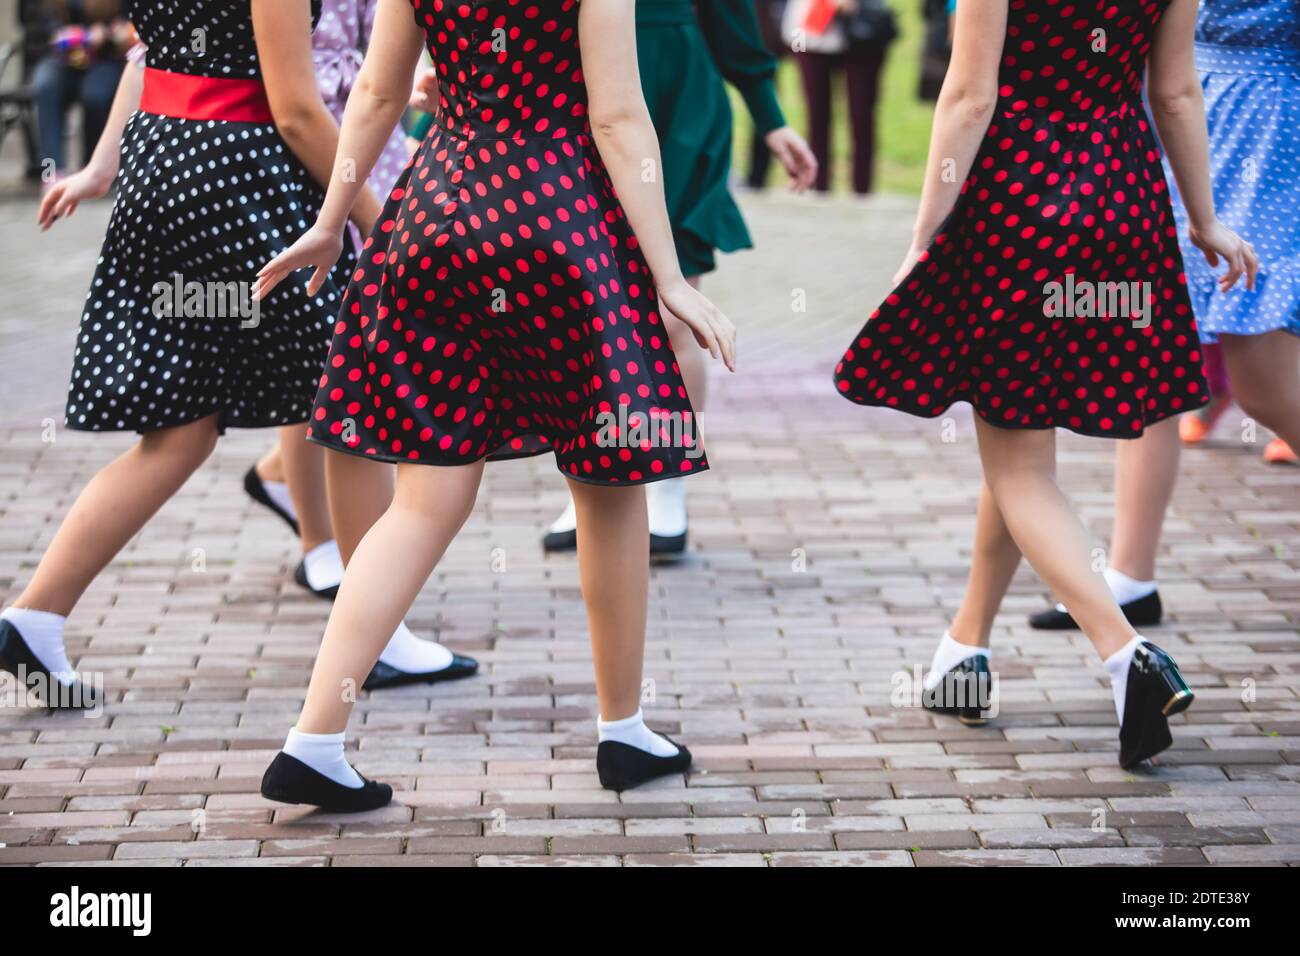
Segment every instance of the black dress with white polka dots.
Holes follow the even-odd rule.
[[[331,281],[314,297],[306,293],[306,272],[290,278],[254,309],[249,290],[258,269],[313,224],[324,195],[270,123],[184,119],[137,111],[126,125],[117,198],[83,314],[67,404],[67,423],[72,429],[152,431],[218,414],[220,427],[266,427],[306,421],[342,298],[339,287]],[[131,0],[128,13],[148,50],[147,65],[167,72],[232,79],[260,77],[249,0]]]

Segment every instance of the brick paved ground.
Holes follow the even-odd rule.
[[[978,731],[890,704],[891,678],[913,663],[923,665],[962,589],[978,474],[968,416],[956,414],[954,441],[944,442],[940,424],[851,407],[831,393],[829,369],[899,259],[912,207],[894,199],[859,206],[780,200],[746,201],[762,251],[730,259],[708,287],[742,326],[742,375],[717,382],[709,435],[714,471],[693,481],[691,557],[654,571],[648,674],[657,684],[651,723],[683,737],[698,757],[694,773],[618,796],[599,789],[594,772],[592,675],[574,559],[542,556],[537,537],[564,498],[549,458],[492,467],[475,516],[419,599],[411,624],[484,662],[482,677],[453,686],[384,692],[361,700],[349,738],[360,770],[395,784],[400,798],[385,811],[348,819],[269,804],[255,794],[260,773],[296,714],[328,608],[293,585],[294,541],[241,496],[239,478],[267,438],[236,433],[87,595],[69,624],[74,662],[103,673],[113,701],[94,719],[0,709],[0,863],[639,865],[1300,863],[1300,472],[1264,467],[1231,420],[1218,446],[1190,453],[1168,532],[1161,582],[1172,619],[1151,634],[1178,657],[1199,698],[1175,727],[1175,745],[1150,772],[1124,773],[1115,766],[1115,719],[1100,667],[1079,635],[1031,633],[1022,622],[1047,596],[1028,570],[1018,578],[996,636],[1002,717]],[[108,210],[101,203],[45,238],[33,229],[31,201],[0,204],[0,601],[13,597],[79,486],[130,439],[42,431],[60,415],[74,326]],[[1063,439],[1063,479],[1100,539],[1107,533],[1111,458],[1104,442]],[[505,572],[491,571],[492,550],[504,548]]]

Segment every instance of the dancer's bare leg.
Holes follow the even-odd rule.
[[[278,439],[256,464],[257,474],[265,481],[281,483],[286,483],[283,458],[281,454],[280,443]]]
[[[1065,604],[1104,660],[1127,645],[1136,635],[1116,603],[1102,575],[1093,568],[1087,532],[1055,480],[1055,433],[1049,430],[1017,430],[1001,429],[975,420],[986,483],[1016,545],[1040,577]]]
[[[297,729],[306,734],[331,734],[343,731],[361,685],[443,554],[472,511],[483,470],[483,462],[453,467],[399,465],[393,502],[355,548],[332,610]]]
[[[284,480],[288,485],[298,523],[303,552],[308,552],[333,538],[325,479],[325,448],[307,441],[305,424],[280,427],[278,446],[284,474]]]
[[[1021,560],[1022,555],[1005,522],[988,484],[983,483],[977,514],[971,569],[962,603],[949,628],[949,635],[960,644],[988,648],[994,620]]]
[[[644,487],[601,487],[570,480],[569,484],[577,511],[578,555],[583,597],[586,601],[601,718],[606,721],[620,720],[638,712],[640,705],[648,595],[648,531]]]
[[[1300,450],[1300,337],[1283,330],[1252,336],[1222,335],[1220,339],[1239,405],[1250,416],[1274,432],[1293,449]]]
[[[1176,484],[1181,453],[1177,418],[1169,418],[1149,427],[1140,439],[1118,442],[1115,469],[1115,514],[1110,566],[1138,582],[1154,581],[1156,575],[1156,560],[1165,518]]]
[[[345,567],[364,536],[391,505],[394,495],[394,466],[341,452],[333,452],[326,455],[325,474],[333,529]]]
[[[214,449],[219,432],[216,414],[195,422],[145,433],[135,445],[97,473],[81,492],[42,558],[30,583],[13,603],[15,607],[68,615],[90,584],[203,463]]]

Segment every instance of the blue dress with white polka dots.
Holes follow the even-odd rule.
[[[1219,334],[1257,335],[1281,329],[1300,335],[1300,40],[1300,0],[1203,0],[1197,28],[1195,53],[1206,102],[1214,199],[1220,218],[1255,246],[1262,265],[1256,292],[1246,291],[1242,285],[1225,295],[1216,291],[1215,274],[1199,251],[1187,241],[1187,216],[1175,193],[1175,207],[1195,316],[1202,339],[1213,343]]]

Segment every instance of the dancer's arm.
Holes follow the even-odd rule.
[[[704,37],[720,73],[739,92],[759,135],[790,176],[792,189],[799,193],[812,185],[817,175],[817,159],[804,139],[788,125],[778,100],[775,87],[776,59],[764,44],[752,0],[713,0],[697,6],[697,14]]]
[[[262,75],[275,124],[282,138],[309,173],[325,188],[329,185],[336,152],[340,144],[339,127],[323,101],[316,83],[311,44],[311,9],[308,0],[252,0],[253,25]],[[370,231],[382,208],[373,193],[364,186],[366,175],[360,175],[358,186],[348,207],[351,217],[364,232]]]
[[[1222,257],[1230,268],[1219,280],[1221,292],[1231,289],[1244,273],[1247,288],[1253,290],[1259,265],[1253,248],[1219,220],[1216,213],[1209,170],[1209,149],[1203,91],[1194,59],[1193,43],[1198,12],[1198,0],[1174,0],[1161,20],[1148,61],[1147,91],[1152,115],[1188,216],[1190,240],[1202,251],[1211,267],[1216,267]]]
[[[1008,0],[965,0],[958,4],[952,58],[936,105],[932,135],[919,211],[908,255],[895,277],[895,283],[903,280],[929,245],[956,202],[990,124],[998,96],[997,83],[1007,24]]]
[[[589,117],[594,140],[654,278],[662,305],[690,328],[699,344],[715,358],[721,357],[728,368],[735,370],[735,327],[712,303],[686,282],[680,270],[664,195],[661,152],[641,88],[635,38],[634,4],[623,0],[582,0],[579,16],[579,33],[583,73],[587,84]]]
[[[336,151],[332,147],[326,156],[333,158],[333,169],[325,168],[322,181],[328,183],[326,198],[316,223],[288,249],[261,268],[253,292],[254,298],[262,299],[290,273],[302,268],[315,267],[307,289],[313,295],[322,285],[341,252],[343,233],[350,209],[365,189],[364,184],[398,122],[412,94],[412,79],[423,48],[423,36],[410,11],[409,0],[380,0],[368,51],[346,106]],[[254,0],[255,7],[280,4],[284,0]]]
[[[133,57],[124,67],[107,120],[90,160],[83,169],[54,185],[44,196],[38,211],[38,221],[42,230],[47,230],[56,220],[72,215],[80,202],[100,198],[107,194],[119,172],[121,143],[127,122],[138,107],[143,87],[143,61]]]

